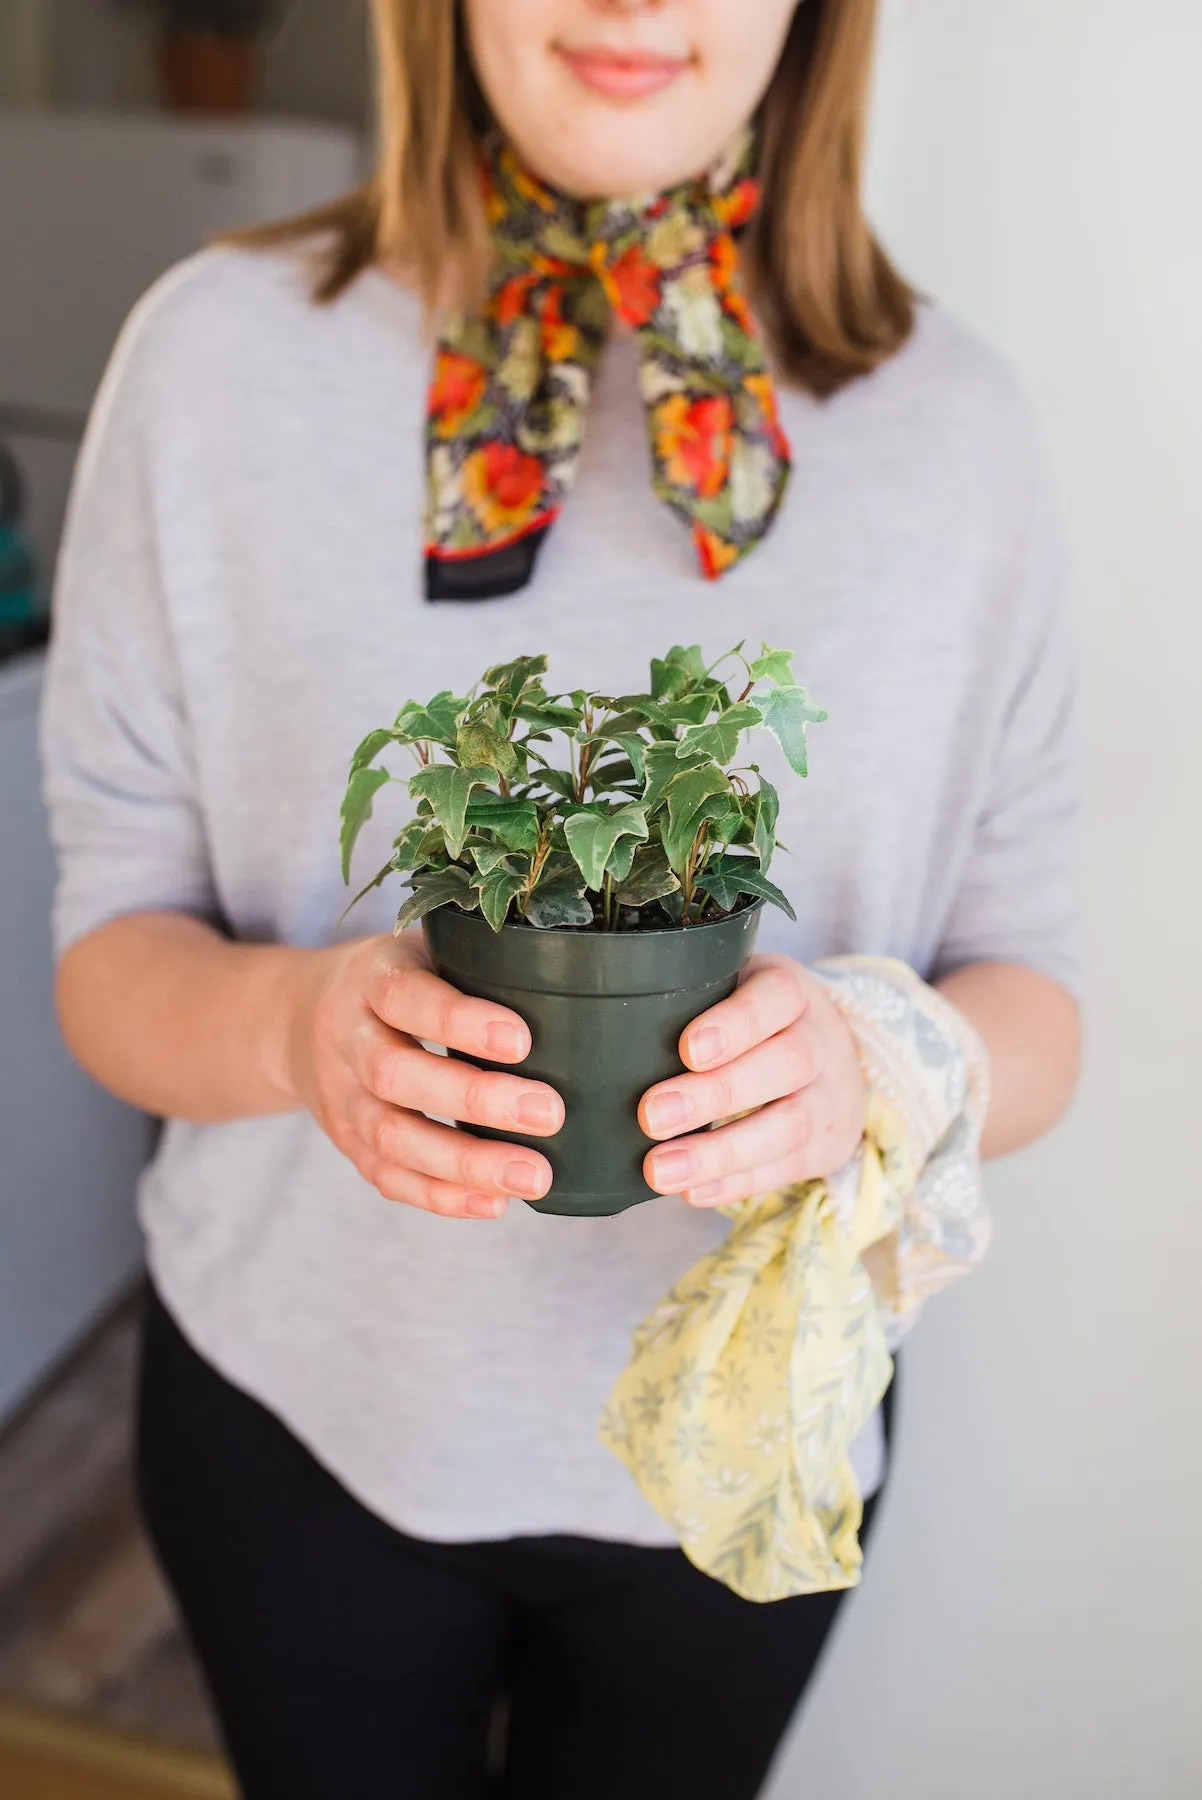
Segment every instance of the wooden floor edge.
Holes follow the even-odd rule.
[[[160,1783],[193,1800],[237,1800],[237,1790],[223,1762],[207,1753],[157,1743],[136,1735],[35,1708],[0,1702],[0,1754],[7,1748],[85,1765],[98,1773]]]

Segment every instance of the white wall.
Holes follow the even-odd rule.
[[[1197,921],[1202,790],[1202,536],[1197,525],[1202,463],[1202,119],[1202,8],[1188,0],[887,0],[871,193],[886,238],[913,278],[1006,352],[1023,375],[1041,422],[1076,568],[1074,604],[1083,658],[1092,811],[1088,853],[1091,971],[1088,1078],[1072,1118],[1051,1141],[997,1169],[991,1184],[1000,1233],[990,1263],[969,1284],[936,1302],[905,1355],[901,1454],[876,1558],[774,1790],[774,1800],[1184,1800],[1202,1793],[1202,1406],[1202,1187],[1198,1162],[1200,977]]]

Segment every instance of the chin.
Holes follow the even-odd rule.
[[[716,158],[722,146],[699,141],[696,127],[651,116],[637,117],[632,109],[623,113],[611,107],[587,108],[585,117],[578,115],[550,142],[543,140],[532,160],[539,173],[553,186],[578,198],[622,197],[666,189],[692,177]]]

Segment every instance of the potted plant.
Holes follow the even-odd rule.
[[[806,726],[827,716],[794,681],[790,653],[767,647],[749,660],[740,645],[708,666],[698,646],[676,647],[652,662],[649,692],[615,696],[546,690],[547,658],[528,655],[488,669],[473,692],[405,703],[393,724],[370,732],[354,753],[342,814],[342,867],[348,882],[353,846],[381,788],[400,779],[417,807],[386,863],[356,900],[397,872],[411,889],[396,918],[398,931],[421,919],[436,969],[458,989],[511,1007],[529,1024],[533,1046],[522,1072],[554,1084],[564,1098],[567,1122],[553,1140],[527,1140],[550,1159],[555,1182],[538,1211],[579,1216],[609,1215],[653,1196],[640,1167],[650,1143],[637,1124],[636,1108],[645,1089],[681,1070],[677,1043],[687,1023],[734,990],[766,900],[794,913],[768,873],[776,843],[778,793],[755,764],[738,761],[745,734],[762,728],[776,735],[795,774],[807,774]],[[379,759],[396,748],[415,758],[415,772],[397,778]]]
[[[261,61],[260,40],[281,11],[281,0],[138,0],[159,21],[158,66],[165,103],[174,110],[223,115],[243,114],[251,109],[257,87]]]

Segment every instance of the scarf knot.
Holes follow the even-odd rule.
[[[716,169],[667,193],[626,200],[573,201],[530,176],[507,146],[492,146],[481,161],[484,203],[494,259],[484,307],[448,318],[440,337],[428,408],[427,592],[430,599],[484,599],[515,591],[528,582],[541,543],[575,480],[592,380],[614,317],[635,334],[654,492],[690,528],[704,575],[715,578],[764,537],[780,505],[790,473],[789,448],[778,419],[774,386],[738,277],[736,234],[752,217],[759,199],[751,134],[745,132]]]

